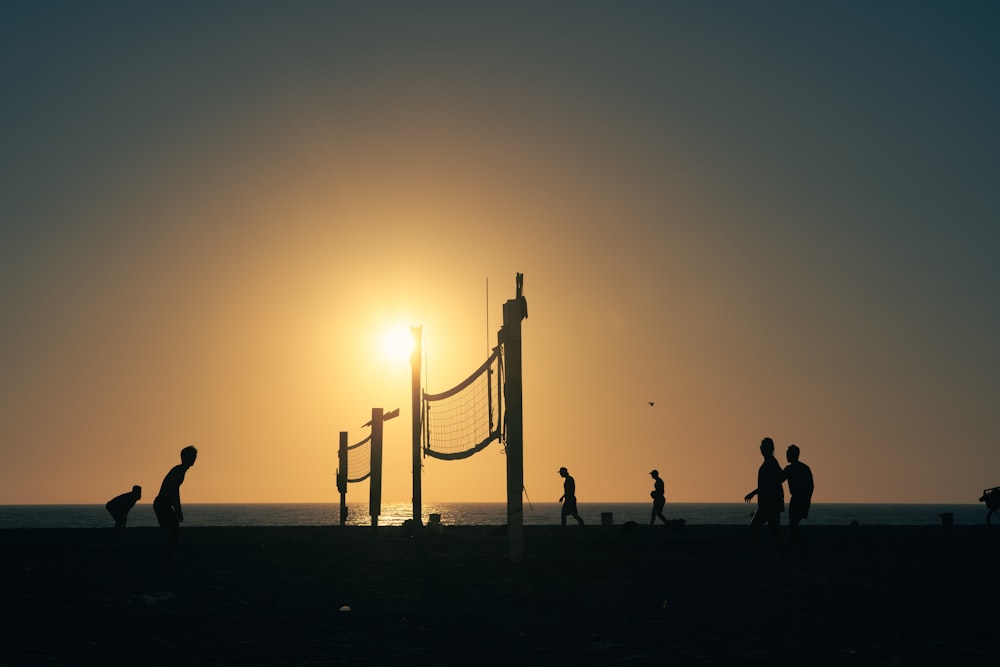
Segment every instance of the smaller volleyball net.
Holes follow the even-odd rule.
[[[348,461],[347,470],[347,483],[353,483],[362,482],[370,477],[372,472],[371,467],[371,435],[370,435],[357,444],[348,446],[347,451],[347,457]]]
[[[339,467],[337,471],[337,479],[338,487],[341,493],[346,493],[348,483],[358,483],[370,478],[372,473],[371,433],[365,439],[353,445],[342,445],[339,452]]]
[[[494,441],[502,438],[503,355],[501,346],[497,346],[484,363],[463,381],[445,392],[431,394],[424,391],[422,395],[423,451],[426,456],[443,460],[455,460],[467,458],[481,451]]]

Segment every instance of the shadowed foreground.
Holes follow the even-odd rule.
[[[498,527],[446,527],[444,534],[409,538],[398,528],[184,528],[175,563],[167,567],[156,560],[163,537],[156,529],[132,529],[117,542],[112,530],[0,530],[2,665],[156,664],[249,665],[400,664],[568,664],[951,665],[995,665],[1000,661],[1000,636],[995,627],[1000,606],[1000,537],[983,527],[808,527],[809,555],[777,561],[751,558],[746,528],[691,526],[680,529],[526,527],[524,564],[507,562],[505,529]]]

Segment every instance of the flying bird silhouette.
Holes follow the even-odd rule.
[[[650,406],[654,406],[655,404],[655,402],[653,401],[649,401],[648,404]]]

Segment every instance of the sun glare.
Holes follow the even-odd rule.
[[[408,360],[413,347],[413,342],[411,334],[408,328],[402,327],[395,327],[385,331],[382,335],[380,343],[381,352],[384,359],[395,362],[396,361],[402,362]]]

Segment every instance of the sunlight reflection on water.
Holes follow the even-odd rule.
[[[295,503],[291,504],[189,504],[185,506],[186,526],[318,526],[339,524],[339,505],[327,503]],[[814,504],[806,525],[849,525],[853,520],[862,525],[940,525],[942,513],[953,513],[955,525],[983,525],[986,512],[984,505],[966,505]],[[0,529],[17,528],[88,528],[109,526],[113,523],[102,505],[0,505]],[[741,503],[667,503],[665,514],[670,519],[683,518],[689,525],[748,525],[754,506]],[[422,515],[423,523],[427,525],[430,514],[440,514],[443,525],[505,525],[507,520],[505,503],[424,503]],[[650,505],[646,503],[580,503],[579,510],[584,521],[592,525],[601,524],[601,513],[611,513],[614,524],[619,525],[629,521],[645,524],[649,521]],[[523,509],[524,525],[557,525],[560,521],[560,505],[556,503],[525,503]],[[383,504],[378,526],[401,525],[413,516],[412,505],[400,503]],[[151,504],[141,502],[130,513],[127,524],[132,527],[157,526]],[[348,505],[347,525],[361,526],[372,525],[367,504]]]

